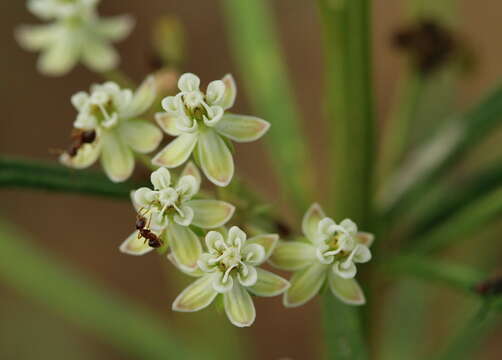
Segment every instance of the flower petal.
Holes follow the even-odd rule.
[[[172,141],[152,159],[152,163],[158,166],[165,166],[171,168],[177,167],[185,162],[190,156],[197,142],[198,134],[184,133]]]
[[[18,42],[24,49],[29,50],[40,50],[49,46],[56,41],[58,35],[59,27],[52,24],[47,25],[40,25],[30,26],[24,25],[16,28],[15,33],[15,37]]]
[[[366,232],[358,232],[356,235],[357,242],[369,248],[373,244],[374,240],[374,235],[370,233]]]
[[[234,172],[234,164],[231,152],[223,140],[214,130],[207,129],[200,133],[197,150],[202,169],[207,178],[213,183],[218,186],[227,186],[232,179]]]
[[[102,131],[102,150],[101,163],[108,177],[114,182],[120,182],[129,178],[133,171],[134,167],[134,157],[132,151],[118,135],[118,134],[112,131]]]
[[[175,259],[179,265],[180,268],[183,268],[187,271],[194,271],[197,267],[197,262],[202,252],[202,247],[198,238],[194,232],[187,227],[182,226],[174,222],[171,222],[166,231],[169,245],[172,250]]]
[[[159,190],[166,189],[170,186],[171,182],[171,175],[168,169],[164,167],[162,167],[152,172],[150,176],[150,180],[155,190]],[[148,193],[149,197],[146,200],[150,202],[153,201],[153,195],[154,193],[152,191],[152,195]]]
[[[81,169],[86,168],[90,166],[95,163],[100,154],[101,147],[99,143],[100,142],[96,142],[92,144],[85,144],[81,146],[76,155],[72,157],[67,153],[63,153],[60,157],[60,162],[65,165],[72,168]]]
[[[71,37],[65,36],[54,42],[44,50],[39,58],[37,65],[40,72],[46,75],[50,75],[55,76],[64,74],[71,70],[75,66],[78,61],[79,55],[78,51]]]
[[[82,45],[82,62],[88,67],[93,70],[100,72],[109,70],[113,68],[118,64],[119,60],[119,56],[115,49],[110,45],[106,42],[101,40],[89,40],[84,41]]]
[[[361,305],[366,302],[364,294],[358,283],[355,279],[344,279],[331,272],[328,277],[329,286],[333,294],[339,299],[343,302],[352,305]]]
[[[171,136],[178,136],[182,134],[177,125],[178,119],[176,116],[163,112],[161,113],[156,113],[155,115],[155,119],[157,123],[164,132]]]
[[[225,311],[231,323],[238,327],[246,327],[252,325],[256,316],[255,308],[251,297],[245,288],[235,281],[232,290],[225,292],[223,296]]]
[[[131,16],[127,15],[122,15],[120,16],[110,17],[106,18],[102,18],[96,25],[95,31],[104,37],[112,41],[119,41],[123,39],[128,36],[134,26],[134,20]]]
[[[199,227],[207,229],[216,228],[222,226],[230,220],[234,213],[235,207],[227,202],[216,200],[191,200],[184,203],[194,210],[194,217],[191,223]]]
[[[213,279],[213,275],[206,275],[195,281],[180,293],[173,303],[172,308],[174,311],[185,312],[192,312],[200,310],[206,307],[212,303],[218,293],[214,290],[212,285]]]
[[[222,106],[225,110],[232,107],[234,105],[236,97],[237,91],[235,80],[231,74],[228,74],[224,76],[222,80],[225,85],[225,93],[223,98],[219,104],[218,105]]]
[[[303,269],[317,260],[316,255],[316,248],[308,243],[297,241],[289,242],[279,241],[269,260],[270,263],[275,267],[283,270],[294,271]]]
[[[315,264],[305,269],[295,273],[290,280],[291,285],[285,294],[283,300],[284,306],[289,307],[296,307],[304,304],[317,295],[326,278],[327,266],[322,264]]]
[[[258,268],[257,267],[258,278],[256,283],[252,286],[247,288],[250,292],[258,296],[269,297],[275,296],[279,295],[284,292],[289,288],[290,284],[287,280],[271,272]]]
[[[155,125],[143,120],[138,120],[128,120],[121,123],[118,130],[119,130],[121,136],[132,149],[139,153],[148,153],[156,149],[162,140],[162,132]]]
[[[188,271],[183,267],[181,267],[177,261],[172,253],[167,254],[167,259],[178,269],[185,274],[194,277],[200,277],[206,275],[200,268],[198,268],[192,271]]]
[[[156,86],[155,78],[152,76],[148,76],[139,87],[134,94],[132,99],[127,105],[123,110],[122,108],[121,115],[125,118],[129,118],[134,117],[143,113],[152,105],[155,99],[157,91]]]
[[[178,81],[178,86],[181,91],[188,92],[199,90],[200,82],[200,81],[199,77],[192,73],[185,73],[180,76],[180,77]]]
[[[302,230],[306,237],[311,241],[316,241],[318,237],[318,227],[319,223],[322,219],[326,217],[322,209],[319,204],[315,203],[307,210],[303,218],[302,225]]]
[[[275,249],[279,241],[279,236],[276,234],[261,234],[256,236],[255,236],[247,240],[246,244],[258,244],[262,246],[264,248],[265,252],[265,257],[263,261],[265,261],[270,258],[270,257]]]
[[[196,165],[191,161],[189,161],[181,172],[180,177],[182,177],[186,175],[190,175],[194,177],[198,183],[198,187],[200,188],[201,181],[202,181],[200,172]]]
[[[148,245],[148,241],[145,241],[145,239],[139,236],[138,231],[135,231],[121,244],[119,248],[121,252],[126,254],[140,256],[138,255],[143,255],[150,252],[155,249]]]
[[[231,114],[226,113],[216,124],[215,128],[219,133],[237,142],[249,142],[254,141],[262,137],[267,132],[270,127],[270,123],[257,117],[251,116]]]

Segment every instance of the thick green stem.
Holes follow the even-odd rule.
[[[326,65],[326,76],[328,96],[328,108],[331,127],[331,145],[332,165],[331,177],[333,193],[329,204],[338,220],[347,217],[354,219],[361,227],[368,230],[371,225],[371,205],[373,182],[374,135],[372,86],[371,75],[372,61],[370,47],[370,2],[366,0],[335,1],[319,0],[319,5],[323,27]],[[339,304],[331,298],[332,294],[325,294],[325,305],[326,342],[330,359],[364,359],[368,358],[361,321],[361,315],[357,308],[352,308],[346,305]],[[346,340],[340,341],[336,339],[341,336]]]
[[[274,27],[269,3],[265,0],[223,0],[228,30],[236,59],[240,69],[240,73],[244,81],[249,99],[256,110],[256,115],[264,118],[270,122],[272,126],[266,137],[271,157],[277,169],[277,174],[286,198],[291,199],[299,212],[304,211],[310,196],[313,174],[310,157],[306,142],[306,137],[301,128],[301,120],[292,95],[292,88],[281,53]]]
[[[174,340],[163,322],[159,320],[150,312],[131,303],[101,287],[96,286],[87,279],[58,263],[58,260],[50,257],[31,245],[25,239],[21,232],[3,221],[0,221],[0,280],[21,293],[43,304],[73,323],[92,333],[113,345],[120,351],[134,358],[156,360],[189,358],[180,343]]]
[[[58,164],[52,164],[23,159],[0,157],[0,188],[25,188],[57,192],[73,193],[109,197],[125,199],[129,199],[130,191],[142,185],[128,181],[121,183],[112,183],[105,175],[91,171],[70,169]]]

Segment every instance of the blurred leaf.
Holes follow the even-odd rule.
[[[415,225],[410,233],[415,237],[419,236],[439,225],[454,215],[457,210],[474,202],[502,184],[502,163],[497,163],[471,176],[459,184],[452,184],[449,182],[441,186],[434,191],[434,195],[425,207],[421,210]]]
[[[473,293],[474,286],[486,278],[486,273],[469,267],[437,260],[415,255],[399,255],[384,265],[393,273],[398,275],[405,274],[413,275],[419,278],[429,281],[437,281],[469,293]]]
[[[130,191],[139,187],[140,184],[128,181],[121,183],[112,183],[104,174],[87,170],[77,170],[68,168],[61,165],[47,163],[40,161],[16,158],[0,157],[0,188],[26,188],[40,190],[59,192],[75,193],[126,199],[127,201],[130,197]]]
[[[472,202],[456,210],[454,214],[445,221],[411,242],[413,244],[412,248],[415,253],[426,253],[439,250],[448,246],[456,244],[467,237],[481,231],[483,227],[498,218],[502,215],[502,185],[498,187]]]
[[[68,320],[110,343],[123,353],[142,359],[154,359],[163,360],[167,358],[180,359],[188,359],[183,345],[173,339],[164,323],[156,318],[149,312],[101,287],[94,285],[87,279],[58,263],[58,261],[44,254],[38,249],[29,244],[22,233],[5,222],[0,220],[0,279],[21,293],[45,305]]]
[[[494,312],[491,302],[485,302],[471,319],[465,324],[464,328],[459,330],[445,350],[441,355],[436,358],[438,360],[451,360],[474,359],[473,354],[479,347],[481,341],[486,335],[495,325],[500,323],[501,317],[500,313]]]
[[[307,146],[305,133],[301,127],[301,121],[292,93],[292,86],[288,78],[286,69],[281,53],[274,27],[274,21],[271,14],[270,2],[263,0],[244,1],[222,0],[224,7],[228,32],[237,62],[250,100],[256,111],[255,116],[262,117],[272,125],[266,137],[271,156],[277,169],[276,174],[286,198],[291,200],[299,212],[304,211],[310,198],[310,194],[313,175],[311,160]]]
[[[501,124],[502,116],[502,86],[498,86],[475,107],[464,115],[451,119],[430,139],[413,153],[408,160],[394,176],[387,185],[379,202],[379,207],[383,210],[383,214],[387,219],[391,220],[420,199],[430,186],[455,165],[464,154],[481,141],[497,126]]]

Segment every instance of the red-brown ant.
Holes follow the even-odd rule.
[[[162,240],[155,234],[150,230],[148,229],[147,222],[144,216],[138,215],[136,222],[136,228],[138,231],[138,238],[141,237],[145,238],[145,243],[148,239],[148,245],[153,248],[158,248],[162,246]]]
[[[84,144],[89,143],[93,143],[96,138],[96,134],[95,130],[77,130],[72,133],[72,142],[70,146],[67,151],[68,154],[71,158],[77,155],[78,151]]]

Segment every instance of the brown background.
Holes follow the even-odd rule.
[[[134,258],[119,254],[117,247],[130,230],[134,216],[129,203],[109,200],[18,191],[1,191],[1,214],[29,231],[40,246],[113,291],[126,295],[156,311],[159,317],[172,320],[177,327],[197,315],[172,316],[169,306],[179,289],[179,285],[163,287],[166,278],[160,266],[161,259],[153,256]],[[68,76],[48,79],[35,71],[36,55],[24,52],[14,41],[12,34],[16,24],[37,22],[26,10],[24,1],[1,1],[0,6],[0,39],[2,46],[0,61],[0,97],[1,101],[0,152],[43,159],[53,159],[47,149],[65,145],[75,113],[69,102],[70,95],[101,79],[80,67]],[[128,39],[119,45],[123,69],[138,81],[149,72],[148,57],[150,50],[148,39],[151,23],[160,13],[177,14],[186,27],[188,60],[183,69],[199,74],[205,83],[230,71],[236,74],[238,84],[240,79],[229,51],[221,9],[217,1],[156,0],[142,1],[109,0],[100,6],[103,14],[133,14],[137,22],[136,29]],[[42,350],[53,359],[125,359],[123,355],[32,302],[0,286],[0,359],[36,359]],[[323,151],[326,144],[321,117],[321,53],[318,17],[315,1],[295,0],[272,0],[283,47],[304,121],[303,125],[319,166],[327,159]],[[320,336],[316,302],[298,310],[286,310],[280,306],[280,298],[264,301],[258,299],[258,317],[255,326],[241,332],[255,344],[257,359],[277,359],[286,355],[295,359],[309,359],[315,355],[316,339]],[[460,20],[457,24],[461,33],[471,44],[478,63],[477,72],[461,81],[459,101],[468,105],[498,80],[502,72],[502,47],[500,41],[502,5],[496,1],[465,1],[458,1]],[[404,22],[400,0],[379,0],[374,2],[374,20],[375,80],[379,120],[384,119],[389,109],[402,60],[388,45],[390,33]],[[261,143],[237,146],[239,172],[254,182],[255,187],[277,201],[275,180],[269,175],[270,165]],[[502,355],[502,346],[493,341],[486,359],[499,359]],[[235,111],[249,113],[245,95],[241,91]],[[225,321],[222,314],[213,327]]]

